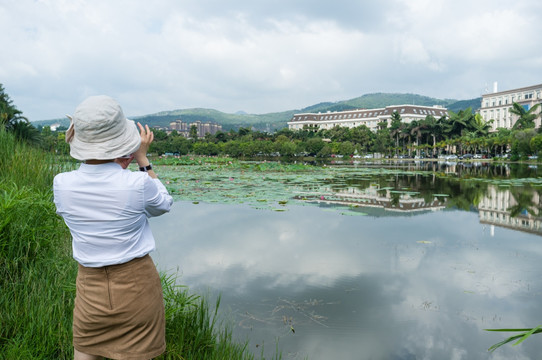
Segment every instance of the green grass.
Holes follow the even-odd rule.
[[[71,340],[71,314],[74,294],[73,287],[76,271],[76,264],[70,257],[70,249],[68,232],[55,213],[51,190],[55,167],[54,160],[38,150],[26,146],[15,141],[10,134],[0,130],[0,168],[2,168],[0,191],[0,310],[0,355],[6,359],[60,359],[72,357]]]
[[[74,166],[68,162],[60,162],[58,158],[18,142],[0,127],[0,232],[0,359],[73,359],[71,327],[77,265],[71,256],[71,243],[69,233],[61,219],[56,215],[52,197],[52,183],[54,174]],[[177,285],[177,277],[162,273],[162,281],[166,306],[166,352],[158,359],[255,359],[244,344],[234,340],[229,325],[220,323],[217,314],[219,302],[212,308],[204,298],[190,293],[187,288]]]

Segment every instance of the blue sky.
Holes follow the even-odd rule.
[[[0,41],[3,49],[0,59],[0,81],[18,108],[32,121],[64,117],[89,95],[105,94],[116,98],[130,117],[168,110],[202,107],[228,112],[244,111],[257,114],[302,108],[319,102],[344,100],[375,92],[415,93],[440,98],[469,99],[481,96],[497,82],[499,91],[542,83],[542,47],[538,45],[542,30],[542,3],[538,0],[497,1],[493,0],[382,0],[378,1],[320,0],[227,1],[207,0],[0,0]]]

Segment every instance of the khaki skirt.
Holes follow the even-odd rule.
[[[73,341],[75,349],[83,353],[117,359],[146,360],[157,356],[165,351],[165,321],[163,295],[159,275],[150,256],[146,255],[123,264],[96,268],[90,268],[79,265],[76,287],[76,294],[73,318]]]

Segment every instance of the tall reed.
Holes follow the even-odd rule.
[[[76,266],[70,258],[70,248],[68,233],[55,213],[52,197],[51,186],[54,173],[54,164],[52,159],[41,151],[16,141],[12,135],[0,129],[0,231],[0,310],[0,356],[6,359],[66,359],[72,357],[71,342],[71,312],[73,301],[73,291],[70,287],[76,273]]]

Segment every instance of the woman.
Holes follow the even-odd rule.
[[[93,360],[102,358],[144,360],[158,356],[165,351],[165,326],[163,298],[159,275],[149,253],[155,249],[155,243],[147,218],[160,215],[170,210],[172,199],[164,186],[158,179],[146,155],[154,134],[147,128],[138,123],[139,132],[133,121],[126,119],[119,104],[108,96],[93,96],[82,102],[71,117],[72,123],[66,134],[66,141],[70,143],[70,155],[76,159],[84,161],[77,170],[59,174],[54,178],[54,199],[58,214],[62,216],[72,235],[73,258],[79,263],[73,321],[74,360]],[[141,171],[133,172],[125,169],[135,157]]]

